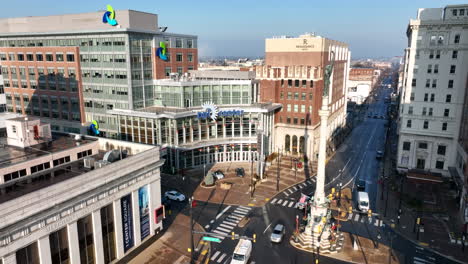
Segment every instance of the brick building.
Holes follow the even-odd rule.
[[[336,56],[329,94],[329,101],[331,112],[329,119],[329,126],[330,135],[336,134],[345,125],[346,103],[346,81],[348,77],[348,72],[350,55],[347,44],[317,36],[306,34],[296,38],[290,37],[283,37],[266,39],[265,65],[256,68],[256,77],[261,80],[260,97],[260,102],[270,102],[281,103],[283,107],[275,116],[275,123],[274,136],[276,149],[286,154],[310,157],[314,159],[317,152],[320,120],[318,112],[321,106],[323,89],[323,71],[325,66],[330,63],[332,50]]]

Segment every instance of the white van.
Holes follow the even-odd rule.
[[[363,212],[367,212],[369,210],[370,206],[369,201],[369,197],[367,192],[358,192],[358,209]]]
[[[240,240],[235,249],[232,257],[231,264],[247,264],[250,257],[252,249],[252,242],[249,240],[244,239],[240,239]]]

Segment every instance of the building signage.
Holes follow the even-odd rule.
[[[102,20],[103,23],[106,23],[112,26],[114,26],[118,25],[117,21],[115,19],[115,12],[111,5],[107,5],[107,10],[104,14]]]
[[[144,187],[139,188],[138,193],[139,200],[140,222],[141,239],[143,240],[145,238],[150,234],[149,217],[149,204],[148,191],[148,187],[146,186],[142,186]]]
[[[219,111],[217,107],[212,103],[208,102],[202,105],[204,111],[200,112],[197,112],[197,118],[202,119],[206,119],[210,118],[214,121],[216,121],[218,117],[224,117],[241,116],[244,114],[244,110],[237,109],[231,110],[227,110]]]
[[[123,240],[124,248],[124,252],[128,251],[128,250],[134,246],[133,226],[132,211],[131,200],[131,196],[130,194],[121,198],[121,206],[122,222]]]
[[[314,47],[314,45],[310,44],[308,44],[308,40],[307,39],[303,39],[303,41],[302,45],[296,45],[296,48],[304,50],[313,49]]]

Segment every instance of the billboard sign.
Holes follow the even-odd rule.
[[[130,194],[121,198],[121,206],[122,222],[123,240],[124,248],[124,252],[125,252],[134,246],[133,225],[132,213],[131,194]]]

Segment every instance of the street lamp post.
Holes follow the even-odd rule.
[[[194,262],[194,247],[193,230],[193,209],[192,211],[193,205],[193,197],[191,197],[189,198],[190,208],[190,239],[191,251],[190,250],[191,258],[191,262],[189,263],[193,264]]]
[[[279,192],[279,188],[280,172],[281,158],[280,154],[278,154],[277,165],[277,178],[276,187],[276,191]],[[279,153],[279,148],[278,151]]]
[[[250,191],[250,196],[252,199],[253,195],[253,187],[254,189],[253,182],[253,164],[254,162],[252,158],[251,163],[251,173],[250,188],[251,186]]]
[[[297,166],[298,160],[296,159],[294,159],[295,169],[295,181],[297,178]]]
[[[341,196],[342,186],[342,182],[340,182],[339,185],[339,195],[337,204],[339,208],[341,205]]]

